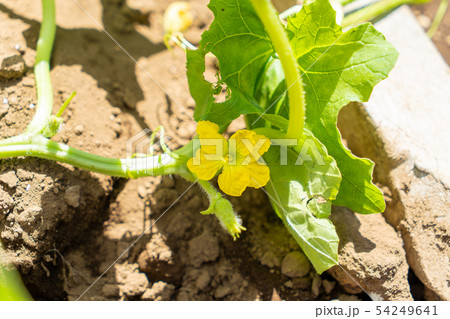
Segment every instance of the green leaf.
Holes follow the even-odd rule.
[[[305,138],[295,149],[289,148],[287,152],[287,160],[285,164],[280,159],[281,147],[272,146],[264,158],[271,170],[271,180],[266,187],[270,199],[275,210],[310,260],[318,273],[325,271],[337,263],[338,244],[339,240],[334,226],[328,217],[331,211],[331,201],[335,199],[341,179],[341,175],[334,159],[328,155],[325,147],[307,131]]]
[[[261,72],[274,51],[271,43],[249,0],[212,0],[208,6],[214,13],[215,18],[208,31],[203,33],[198,52],[188,52],[188,78],[191,93],[197,103],[195,120],[209,120],[221,125],[225,125],[242,114],[261,113],[262,110],[253,96],[255,86]],[[205,68],[204,64],[205,55],[210,52],[218,58],[221,79],[218,84],[224,83],[231,91],[231,96],[224,103],[215,103],[212,94],[212,85],[205,80],[203,75]]]
[[[375,85],[380,81],[386,78],[396,62],[398,54],[394,47],[370,24],[362,24],[344,33],[341,27],[335,23],[335,13],[327,0],[317,0],[307,5],[303,6],[302,10],[295,16],[288,19],[287,29],[290,34],[292,46],[300,67],[305,86],[306,96],[306,126],[326,147],[330,155],[334,157],[341,171],[343,179],[335,204],[346,206],[356,212],[365,214],[382,212],[386,208],[382,193],[372,182],[373,163],[367,159],[361,159],[354,156],[342,145],[341,136],[336,125],[339,109],[352,101],[367,101]]]

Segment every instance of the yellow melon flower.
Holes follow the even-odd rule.
[[[210,180],[220,171],[218,183],[222,191],[231,196],[240,196],[247,187],[259,188],[266,185],[270,178],[270,172],[267,166],[259,161],[262,155],[269,149],[270,145],[269,139],[262,135],[258,135],[254,132],[249,130],[239,130],[227,141],[219,132],[219,126],[213,122],[205,121],[199,121],[196,132],[199,134],[200,147],[196,152],[196,156],[189,160],[187,164],[190,171],[196,174],[199,179],[204,180]]]

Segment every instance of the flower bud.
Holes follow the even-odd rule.
[[[175,2],[170,5],[166,10],[164,16],[164,29],[166,34],[172,34],[185,31],[187,29],[191,26],[193,21],[193,17],[191,13],[191,6],[188,2],[180,1],[179,2]]]

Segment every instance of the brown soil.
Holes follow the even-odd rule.
[[[432,39],[437,48],[440,52],[448,64],[450,64],[450,10],[448,7],[447,10],[442,21]],[[424,29],[428,30],[435,16],[441,1],[439,0],[434,0],[422,6],[418,5],[413,7],[413,10],[418,19],[419,22]]]
[[[198,187],[176,178],[146,178],[129,181],[87,172],[65,165],[44,160],[20,158],[0,161],[0,237],[7,249],[9,260],[19,267],[26,284],[35,299],[48,300],[107,300],[294,300],[366,299],[363,294],[349,296],[327,273],[320,277],[312,270],[302,277],[291,278],[282,274],[281,260],[289,253],[300,249],[273,212],[263,192],[247,191],[242,198],[232,200],[248,231],[235,243],[214,217],[198,214],[207,207],[207,200]],[[126,141],[145,128],[155,129],[159,125],[164,125],[172,139],[171,147],[182,145],[194,134],[195,124],[191,119],[194,103],[189,94],[185,73],[185,59],[182,50],[167,51],[162,43],[162,13],[171,1],[128,0],[113,0],[77,1],[92,15],[92,19],[71,1],[57,1],[57,32],[51,74],[54,85],[56,109],[75,89],[78,94],[64,114],[66,126],[55,139],[80,149],[105,156],[124,157]],[[23,130],[32,117],[36,101],[34,79],[32,71],[41,13],[40,2],[29,0],[0,0],[0,57],[21,55],[26,66],[16,78],[0,81],[0,97],[9,99],[10,108],[0,119],[0,138],[12,136]],[[195,44],[213,17],[206,8],[207,0],[191,1],[196,16],[194,25],[186,35]],[[111,35],[139,64],[134,63],[98,25],[97,20]],[[214,74],[214,65],[210,64],[207,72]]]

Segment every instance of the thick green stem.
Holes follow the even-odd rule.
[[[3,259],[4,251],[1,241],[0,244],[0,301],[29,301],[33,300],[31,296],[24,285],[21,279],[19,271],[15,267],[11,265],[5,264],[5,261]]]
[[[53,92],[50,75],[50,59],[56,30],[55,15],[55,7],[54,0],[42,0],[43,16],[39,39],[38,38],[34,71],[37,90],[37,107],[35,116],[27,128],[26,133],[33,134],[40,134],[44,129],[48,119],[52,115],[53,99]]]
[[[163,154],[155,156],[119,159],[104,157],[85,152],[47,139],[41,136],[36,136],[26,140],[22,144],[4,145],[0,145],[0,158],[5,158],[23,156],[29,156],[48,159],[65,163],[87,170],[113,176],[131,178],[136,178],[146,176],[154,176],[175,174],[192,179],[185,166],[186,158],[182,157],[176,158],[167,154]]]
[[[252,3],[270,38],[282,64],[285,75],[286,84],[288,88],[289,106],[289,124],[286,136],[288,138],[293,138],[297,139],[301,137],[303,133],[305,110],[305,100],[303,87],[303,83],[295,57],[286,32],[280,21],[279,17],[274,8],[270,0],[251,0]]]
[[[405,4],[421,4],[429,2],[431,0],[382,0],[368,7],[364,7],[356,11],[355,11],[344,17],[342,24],[343,27],[353,26],[359,23],[367,22],[377,18],[398,7]]]

